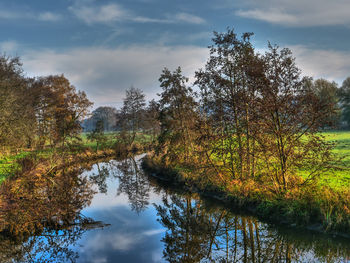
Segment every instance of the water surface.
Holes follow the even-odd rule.
[[[89,263],[122,262],[136,263],[165,262],[350,262],[350,240],[291,228],[277,227],[261,222],[255,217],[242,215],[210,200],[204,200],[197,196],[176,192],[159,185],[155,180],[145,175],[138,164],[139,157],[119,161],[112,161],[96,164],[83,173],[79,170],[67,171],[60,177],[45,179],[45,183],[25,184],[20,197],[15,197],[9,194],[9,198],[20,201],[8,202],[8,206],[16,206],[22,213],[15,213],[5,209],[0,218],[6,219],[6,226],[16,230],[19,235],[0,234],[0,262],[85,262]],[[44,226],[34,234],[29,229],[34,225]],[[72,181],[74,174],[78,179]],[[38,203],[33,204],[33,197]]]

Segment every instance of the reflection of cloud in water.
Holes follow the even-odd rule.
[[[84,250],[92,252],[103,250],[107,247],[113,248],[113,250],[123,251],[134,250],[135,246],[141,243],[146,242],[146,240],[149,236],[158,235],[164,233],[166,229],[153,229],[145,231],[142,233],[131,233],[129,228],[128,231],[123,230],[123,228],[120,232],[114,233],[116,232],[110,233],[100,232],[95,236],[93,240],[89,240],[84,246]]]
[[[162,257],[162,250],[159,246],[159,242],[166,230],[154,220],[156,212],[152,205],[142,214],[138,215],[125,206],[116,206],[103,211],[99,210],[97,214],[100,220],[107,223],[111,223],[111,226],[102,230],[87,232],[80,244],[80,258],[77,262],[163,262]],[[103,260],[96,255],[104,255]]]
[[[103,257],[99,258],[95,258],[91,260],[93,261],[90,262],[95,263],[107,263],[107,261],[108,263],[107,258]]]
[[[144,232],[143,235],[149,236],[156,235],[162,233],[163,233],[167,230],[165,229],[156,229],[152,230],[149,230]]]

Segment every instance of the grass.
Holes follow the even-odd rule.
[[[46,148],[42,150],[18,149],[15,151],[4,153],[2,156],[0,152],[0,184],[9,176],[10,176],[17,167],[17,160],[27,156],[30,154],[35,154],[39,158],[44,157],[49,157],[55,149],[53,148]],[[117,141],[118,132],[105,132],[106,139],[103,148],[108,149],[113,148],[113,147]],[[81,148],[87,148],[96,149],[96,141],[92,141],[87,139],[88,133],[80,133],[81,143]],[[146,134],[138,133],[135,139],[135,143],[141,144],[146,143],[151,141],[151,136]],[[100,144],[99,148],[102,146]]]
[[[25,157],[31,154],[35,154],[39,158],[44,157],[48,157],[53,151],[53,149],[49,149],[37,150],[33,151],[28,149],[24,149],[19,152],[14,153],[10,153],[0,156],[0,184],[10,175],[11,175],[16,168],[18,168],[18,164],[16,161]]]
[[[349,189],[350,187],[350,131],[332,131],[330,132],[326,132],[322,133],[325,137],[327,141],[335,143],[335,147],[333,151],[336,155],[338,157],[342,158],[342,163],[340,167],[342,169],[330,173],[324,174],[320,179],[320,185],[327,185],[336,190]]]

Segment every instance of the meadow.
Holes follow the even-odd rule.
[[[322,185],[327,185],[335,190],[350,189],[350,131],[331,131],[322,133],[325,137],[327,141],[335,144],[333,151],[337,157],[341,159],[339,164],[336,165],[337,169],[335,171],[329,172],[321,176],[319,183]]]

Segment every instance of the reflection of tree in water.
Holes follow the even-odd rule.
[[[101,193],[107,194],[107,190],[108,190],[106,179],[110,176],[110,165],[109,163],[105,164],[101,164],[103,165],[97,163],[96,165],[97,167],[97,173],[89,176],[91,181],[98,186],[100,194]]]
[[[94,193],[91,189],[91,185],[86,178],[82,178],[78,176],[81,172],[81,169],[70,168],[47,173],[44,166],[43,166],[6,182],[0,188],[0,262],[60,262],[67,261],[74,262],[78,255],[69,247],[77,241],[85,230],[98,226],[100,224],[88,218],[84,218],[81,214],[81,210],[90,203]]]
[[[163,240],[166,245],[165,249],[163,252],[166,259],[170,262],[198,262],[207,255],[207,245],[206,241],[209,237],[208,233],[209,231],[210,223],[207,216],[198,203],[193,204],[190,196],[183,198],[177,198],[175,195],[171,197],[171,203],[164,197],[164,206],[155,206],[161,218],[160,221],[168,230]]]
[[[320,235],[308,235],[304,233],[298,234],[293,230],[285,233],[268,228],[266,224],[261,223],[251,217],[239,216],[233,214],[224,209],[218,208],[212,210],[205,208],[202,201],[192,199],[190,196],[182,197],[172,195],[171,200],[163,199],[163,205],[156,206],[160,222],[168,229],[162,241],[165,243],[164,258],[170,262],[348,262],[350,258],[350,244],[345,242],[334,242],[328,237]]]
[[[119,179],[119,185],[117,194],[119,195],[123,193],[127,195],[132,209],[138,213],[145,210],[149,204],[150,192],[151,187],[149,182],[142,170],[138,165],[134,158],[130,158],[119,162],[117,166],[121,174],[117,176]]]
[[[138,162],[132,157],[118,162],[112,161],[105,163],[96,165],[97,171],[89,176],[90,182],[97,185],[100,193],[104,193],[107,194],[108,189],[107,183],[107,179],[110,177],[117,178],[119,181],[119,185],[117,191],[117,195],[123,194],[127,195],[130,205],[133,211],[139,213],[145,210],[149,204],[150,193],[151,187],[148,179],[145,175],[143,171],[139,166]]]

